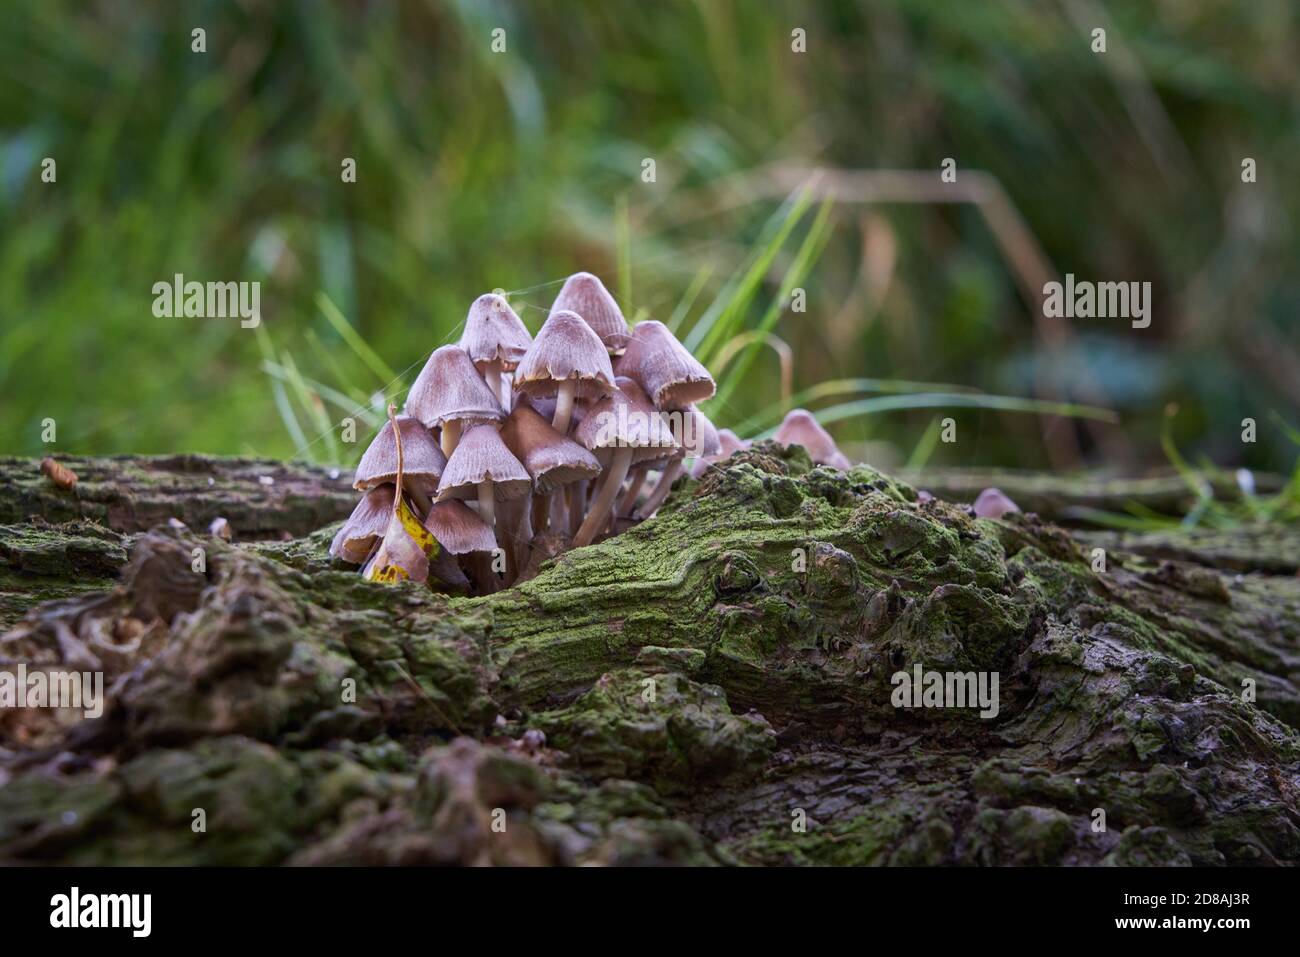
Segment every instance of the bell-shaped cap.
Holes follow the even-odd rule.
[[[435,350],[408,392],[404,411],[430,428],[455,420],[467,425],[501,421],[506,416],[498,399],[487,385],[467,352],[458,346],[448,345]]]
[[[615,355],[621,354],[626,347],[629,339],[629,327],[620,307],[599,278],[589,272],[580,272],[569,276],[551,308],[551,314],[566,310],[576,313],[598,336],[610,354]]]
[[[446,461],[441,449],[431,433],[415,418],[404,415],[396,417],[402,440],[404,483],[409,488],[435,488],[442,476]],[[398,463],[397,448],[391,421],[385,423],[364,454],[357,468],[353,487],[359,489],[368,489],[384,483],[395,483]]]
[[[596,333],[574,312],[553,310],[539,331],[527,353],[515,371],[515,388],[531,396],[555,395],[562,381],[573,380],[577,383],[575,393],[578,398],[591,400],[610,393],[614,388],[614,375],[608,354]]]
[[[464,433],[447,463],[438,491],[439,498],[476,498],[478,485],[489,480],[494,483],[494,499],[506,500],[529,494],[532,488],[531,478],[524,467],[505,445],[495,427],[488,425],[477,425]]]
[[[804,446],[813,462],[846,471],[852,467],[852,463],[843,455],[830,435],[806,409],[793,409],[786,415],[773,437],[777,443],[784,446],[795,445]]]
[[[620,358],[617,372],[638,382],[659,409],[677,409],[711,398],[716,390],[714,380],[707,370],[677,339],[663,323],[647,319],[636,326],[624,355]]]
[[[602,467],[586,448],[556,431],[547,420],[530,406],[520,403],[506,420],[500,434],[507,447],[524,466],[534,481],[539,492],[548,493],[558,486],[582,479],[592,479],[600,473]]]
[[[1007,514],[1021,511],[1017,504],[1001,491],[994,486],[983,490],[972,505],[976,517],[1001,518]]]
[[[449,498],[434,503],[424,521],[424,526],[447,552],[458,555],[473,552],[492,552],[497,546],[494,530],[474,511],[457,499]]]
[[[524,324],[503,296],[489,293],[479,297],[471,304],[459,344],[481,372],[491,363],[500,362],[504,371],[514,370],[532,344],[532,338]]]
[[[363,564],[374,545],[385,533],[388,527],[394,503],[394,485],[384,484],[369,490],[359,502],[350,516],[336,534],[329,549],[331,555],[353,564]]]
[[[617,377],[617,391],[594,404],[575,430],[575,438],[600,458],[603,452],[620,447],[631,447],[636,450],[632,460],[636,463],[681,457],[682,450],[672,433],[670,425],[660,414],[637,383],[627,377]]]

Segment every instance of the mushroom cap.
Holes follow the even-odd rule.
[[[502,420],[505,416],[498,399],[487,385],[467,352],[458,345],[445,345],[434,351],[408,392],[404,410],[406,414],[417,418],[427,427],[440,426],[446,421],[457,420],[469,425]]]
[[[476,425],[463,434],[448,462],[438,489],[439,498],[476,498],[478,485],[490,479],[494,484],[494,497],[499,500],[507,500],[528,494],[532,488],[532,481],[524,467],[506,447],[495,427],[490,425]]]
[[[447,552],[458,555],[473,552],[492,552],[497,546],[494,530],[480,516],[461,501],[452,498],[434,502],[424,522],[424,526]]]
[[[539,331],[527,353],[515,371],[515,388],[529,395],[555,395],[562,380],[577,380],[576,396],[588,401],[609,394],[614,388],[614,375],[608,353],[595,332],[575,312],[553,310]]]
[[[615,381],[618,387],[615,392],[594,404],[574,431],[575,438],[602,459],[602,451],[622,447],[635,448],[632,461],[636,463],[681,457],[682,449],[672,434],[672,430],[636,382],[626,377],[618,377]]]
[[[412,488],[414,482],[431,489],[437,485],[444,471],[446,460],[438,443],[418,419],[405,415],[396,417],[402,440],[404,483]],[[386,422],[363,455],[356,471],[354,487],[358,489],[369,489],[385,483],[395,483],[397,471],[397,447],[391,422]]]
[[[469,356],[481,373],[490,362],[501,361],[506,371],[513,370],[522,359],[532,342],[532,338],[524,324],[502,295],[489,293],[479,296],[471,305],[466,318],[465,326],[459,345]]]
[[[539,492],[548,493],[558,486],[582,479],[591,479],[602,471],[599,462],[586,448],[556,431],[543,416],[529,406],[522,403],[515,408],[502,427],[500,435],[506,446],[524,466],[533,479]]]
[[[589,272],[579,272],[569,276],[551,307],[551,314],[565,310],[576,313],[598,336],[610,354],[616,355],[622,353],[627,346],[629,338],[628,324],[618,304],[599,278]]]
[[[619,361],[618,374],[632,378],[640,384],[656,406],[662,409],[677,409],[711,398],[716,390],[715,382],[705,367],[686,349],[663,323],[647,319],[636,326],[626,351]]]
[[[385,534],[392,514],[395,490],[393,484],[383,484],[371,489],[361,499],[350,516],[336,534],[330,545],[329,554],[353,564],[364,563],[376,541]]]
[[[811,413],[803,409],[793,409],[786,415],[773,437],[778,444],[785,446],[798,444],[804,446],[813,462],[846,471],[852,467],[852,463],[841,452],[830,435],[817,421]]]
[[[683,416],[691,421],[691,430],[689,434],[684,435],[682,441],[686,455],[693,457],[706,457],[717,455],[721,448],[721,440],[719,432],[709,418],[693,404],[682,410]]]
[[[1001,491],[994,486],[983,490],[972,505],[976,517],[1001,518],[1006,514],[1021,511],[1017,504]]]

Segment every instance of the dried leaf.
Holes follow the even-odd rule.
[[[378,550],[362,572],[366,580],[389,583],[405,580],[424,582],[428,579],[430,558],[436,558],[440,551],[440,545],[407,504],[404,496],[398,496],[393,515]]]
[[[40,469],[51,481],[58,488],[66,490],[74,488],[78,480],[77,475],[69,468],[50,457],[45,457],[40,464]]]

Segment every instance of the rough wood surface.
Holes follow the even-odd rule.
[[[1300,860],[1300,594],[1298,530],[1273,527],[1207,537],[1074,534],[1028,514],[988,522],[941,501],[918,503],[912,487],[861,466],[846,475],[810,467],[803,454],[761,445],[677,490],[659,516],[615,539],[563,555],[522,586],[479,599],[450,598],[413,585],[375,586],[328,560],[329,522],[351,507],[345,478],[282,466],[273,487],[256,481],[266,462],[85,460],[76,495],[38,486],[35,462],[0,462],[0,608],[10,628],[0,641],[0,672],[21,663],[103,670],[110,690],[102,719],[46,710],[0,710],[0,861],[82,863],[748,863],[752,864],[1295,863]],[[974,708],[895,708],[891,676],[914,668],[999,675],[998,715],[982,719]],[[202,533],[219,512],[238,528],[233,545]],[[190,527],[142,530],[174,515]],[[315,486],[329,501],[303,501]]]

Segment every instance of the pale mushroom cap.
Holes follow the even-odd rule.
[[[434,351],[409,391],[405,405],[405,413],[418,419],[429,428],[454,420],[470,424],[502,420],[505,415],[499,401],[487,385],[467,352],[458,346],[448,344]]]
[[[677,409],[711,398],[716,390],[714,380],[707,370],[677,339],[663,323],[647,319],[636,326],[626,352],[619,360],[618,374],[628,376],[639,383],[656,406],[662,409]]]
[[[577,480],[593,478],[601,472],[600,464],[587,449],[556,431],[543,416],[527,405],[520,403],[506,420],[500,434],[507,447],[524,466],[535,482],[539,492],[546,493],[557,487]]]
[[[637,449],[632,461],[639,462],[680,457],[683,451],[673,436],[669,425],[658,412],[637,383],[625,377],[617,377],[618,390],[593,405],[575,431],[575,438],[601,459],[600,450],[627,447]]]
[[[492,552],[497,546],[494,530],[474,511],[457,499],[446,499],[433,504],[424,522],[425,527],[448,553],[460,555],[472,552]]]
[[[610,354],[619,354],[626,348],[629,338],[629,327],[620,307],[599,278],[589,272],[580,272],[572,275],[567,279],[551,308],[551,314],[564,310],[576,313],[595,332]]]
[[[391,517],[394,500],[394,485],[384,484],[371,489],[361,499],[350,516],[336,534],[329,549],[330,554],[353,564],[363,564],[375,542],[384,535]]]
[[[554,395],[561,381],[572,379],[577,381],[576,396],[590,401],[614,390],[614,375],[608,353],[592,328],[573,312],[552,310],[515,372],[515,387],[529,395]]]
[[[477,425],[463,434],[448,462],[438,489],[438,497],[472,498],[477,496],[477,485],[490,479],[494,484],[494,498],[504,501],[530,493],[532,483],[527,471],[504,444],[496,428],[490,425]]]
[[[402,440],[404,484],[420,483],[421,487],[435,488],[443,473],[446,460],[436,440],[417,418],[404,415],[396,417]],[[367,449],[357,467],[354,485],[356,489],[368,489],[384,483],[395,483],[397,471],[397,449],[391,422],[386,422]]]
[[[974,502],[973,507],[974,512],[977,517],[1000,518],[1007,514],[1021,511],[1015,502],[994,486],[983,490]]]
[[[851,462],[843,455],[830,435],[817,421],[811,413],[803,409],[794,409],[787,414],[773,437],[777,443],[784,446],[801,445],[805,447],[814,463],[828,465],[835,468],[847,471],[851,466]]]
[[[691,424],[691,430],[683,442],[686,455],[693,457],[707,457],[717,455],[721,448],[720,434],[712,422],[699,409],[692,405],[681,411],[684,425],[688,418]]]
[[[472,303],[467,315],[465,326],[459,345],[469,356],[481,373],[490,362],[501,361],[505,371],[514,370],[532,344],[532,338],[524,324],[503,296],[491,293],[480,296]]]

